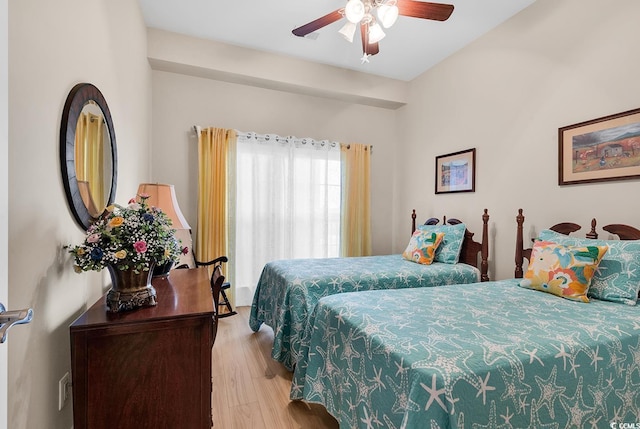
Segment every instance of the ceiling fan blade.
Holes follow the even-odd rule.
[[[397,4],[399,15],[433,20],[444,21],[448,19],[454,10],[454,6],[449,4],[425,2],[414,0],[397,0]]]
[[[361,36],[363,49],[363,53],[369,55],[375,55],[379,53],[379,43],[369,43],[369,23],[362,23],[360,26],[361,32]]]
[[[337,21],[343,17],[343,14],[341,13],[342,9],[338,9],[317,19],[299,27],[291,31],[295,36],[303,37],[319,29],[332,23]]]

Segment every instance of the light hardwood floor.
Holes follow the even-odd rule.
[[[289,400],[289,392],[292,374],[270,356],[273,339],[273,330],[265,325],[255,334],[248,325],[250,307],[239,307],[237,315],[220,319],[216,338],[213,349],[213,361],[212,365],[213,383],[212,409],[214,428],[235,429],[281,429],[292,428],[315,429],[336,429],[340,426],[322,405]]]

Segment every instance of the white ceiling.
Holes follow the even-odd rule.
[[[138,0],[147,26],[196,37],[293,57],[315,62],[406,81],[411,80],[456,51],[533,3],[536,0],[452,0],[443,2],[453,4],[455,8],[450,18],[443,22],[401,16],[392,28],[385,30],[387,36],[379,43],[380,53],[371,57],[368,63],[361,63],[362,47],[358,33],[351,45],[337,33],[345,22],[344,18],[313,33],[312,37],[302,38],[292,35],[291,30],[308,22],[344,6],[347,0]]]

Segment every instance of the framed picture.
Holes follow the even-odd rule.
[[[559,185],[565,185],[605,181],[633,179],[640,178],[640,109],[620,113],[564,127],[559,128]]]
[[[442,193],[465,192],[475,192],[475,162],[476,148],[466,150],[439,156],[436,157],[436,170],[435,193],[438,194]]]

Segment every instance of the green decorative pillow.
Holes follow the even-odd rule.
[[[408,245],[402,255],[405,259],[422,264],[428,265],[432,263],[435,256],[436,250],[443,240],[444,233],[430,233],[417,229],[412,236]]]
[[[589,246],[579,247],[562,245],[547,241],[535,241],[533,248],[530,263],[523,279],[520,283],[521,287],[547,292],[565,298],[576,301],[589,302],[587,295],[591,281],[602,258],[607,251],[608,246]]]
[[[466,225],[461,223],[456,225],[422,225],[418,227],[418,230],[424,231],[430,233],[444,233],[444,238],[440,246],[437,248],[434,260],[438,262],[453,264],[458,263],[466,229]]]
[[[539,239],[565,245],[580,246],[593,245],[602,246],[606,245],[609,249],[601,261],[595,274],[588,292],[588,296],[597,299],[623,303],[629,305],[636,305],[638,294],[640,290],[640,240],[598,240],[568,236],[549,230],[542,230],[539,235]]]

